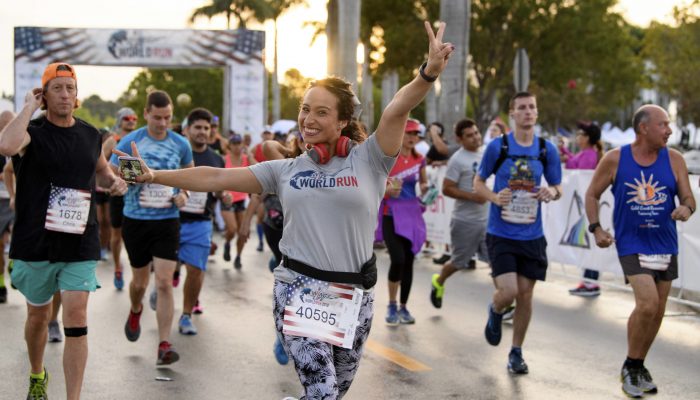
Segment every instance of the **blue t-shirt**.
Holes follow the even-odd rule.
[[[497,193],[508,186],[526,187],[531,186],[535,188],[540,186],[543,173],[548,185],[557,185],[561,183],[562,175],[561,163],[557,149],[551,142],[546,141],[546,170],[543,172],[543,165],[538,159],[540,153],[538,136],[534,137],[532,146],[524,147],[516,142],[512,132],[493,140],[488,144],[481,162],[478,173],[481,179],[486,180],[494,172],[495,180],[493,191]],[[488,234],[515,240],[531,240],[540,238],[544,236],[541,215],[541,204],[537,205],[537,216],[533,223],[517,224],[504,221],[501,215],[501,208],[492,203],[490,209],[487,230]],[[509,156],[501,165],[497,172],[493,170],[500,154],[503,138],[507,138],[509,147]],[[514,160],[512,156],[523,156]]]
[[[193,162],[192,148],[186,138],[172,131],[168,131],[166,138],[161,140],[157,140],[148,135],[147,128],[143,126],[122,138],[115,149],[131,155],[131,143],[135,142],[141,156],[149,168],[156,170],[172,170],[181,168]],[[149,207],[143,207],[144,199],[148,185],[129,185],[128,191],[124,197],[124,216],[134,219],[145,220],[159,220],[179,217],[179,210],[173,203],[168,207],[161,208]],[[118,167],[118,158],[114,153],[109,162]],[[176,193],[174,188],[172,194]]]

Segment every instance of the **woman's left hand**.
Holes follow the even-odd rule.
[[[424,70],[425,74],[432,77],[436,77],[443,71],[446,66],[451,53],[455,50],[455,46],[451,43],[444,43],[442,42],[446,24],[440,21],[437,33],[434,33],[431,24],[426,20],[424,24],[429,40],[429,47],[427,65]]]

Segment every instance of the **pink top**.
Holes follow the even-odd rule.
[[[250,165],[247,154],[241,154],[241,164],[237,166],[234,166],[231,160],[231,155],[227,154],[225,158],[225,168],[231,168],[246,167]],[[246,200],[249,194],[241,192],[230,191],[232,198],[232,202],[236,202]]]
[[[568,156],[568,160],[566,162],[566,169],[595,169],[599,160],[597,152],[593,147],[586,149],[576,154],[571,153],[568,149],[564,147],[560,147],[561,152]]]

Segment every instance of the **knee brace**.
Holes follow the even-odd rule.
[[[64,327],[64,333],[66,337],[79,337],[87,335],[88,332],[87,327],[71,327],[73,328]]]

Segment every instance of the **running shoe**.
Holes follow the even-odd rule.
[[[185,335],[197,335],[197,330],[192,321],[189,315],[184,314],[180,317],[178,325],[179,329],[179,333]]]
[[[441,308],[442,304],[442,299],[444,295],[444,285],[440,285],[438,281],[440,274],[432,274],[432,287],[430,295],[430,299],[432,304],[435,308]]]
[[[578,287],[569,290],[569,294],[584,297],[594,297],[600,295],[600,287],[597,285],[586,285],[585,283],[581,283]]]
[[[137,314],[130,310],[129,315],[127,321],[125,325],[125,335],[129,341],[133,342],[137,341],[140,335],[141,330],[140,323],[140,318],[142,311]]]
[[[629,397],[634,398],[642,398],[644,393],[642,386],[641,369],[635,368],[628,368],[627,366],[623,365],[621,372],[622,391]]]
[[[149,304],[150,308],[154,311],[156,311],[157,307],[157,291],[155,287],[154,287],[151,292],[149,298]]]
[[[101,248],[100,253],[100,260],[103,261],[107,261],[108,257],[107,254],[107,249],[103,248]]]
[[[509,305],[511,306],[507,306],[502,315],[502,319],[504,322],[507,321],[512,321],[514,314],[515,310],[515,306],[513,305]]]
[[[231,260],[230,247],[230,242],[226,242],[224,245],[223,256],[224,261],[228,261],[227,262]]]
[[[173,279],[172,284],[174,288],[177,288],[179,284],[180,280],[180,271],[177,269],[176,269],[173,274]]]
[[[654,394],[658,392],[658,389],[652,378],[648,369],[642,365],[640,373],[640,387],[645,393]]]
[[[263,250],[263,243],[264,242],[260,241],[256,249],[258,252],[262,252]]]
[[[115,287],[118,291],[123,289],[124,283],[122,271],[116,271],[114,274],[114,283]]]
[[[415,322],[415,318],[413,317],[405,306],[401,306],[398,311],[399,319],[399,323],[402,324],[414,324]]]
[[[468,262],[467,270],[475,270],[476,268],[476,260],[472,259]]]
[[[5,286],[1,286],[3,287],[0,287],[0,303],[6,303],[7,299],[7,289]]]
[[[200,303],[199,300],[197,300],[192,310],[193,314],[197,314],[198,315],[203,313],[203,307]]]
[[[289,360],[288,356],[279,338],[277,338],[274,345],[273,350],[275,357],[277,361],[280,365],[284,365],[288,364]]]
[[[501,326],[502,320],[503,315],[496,312],[493,308],[492,302],[488,307],[488,320],[485,329],[485,336],[488,343],[494,346],[496,346],[500,343],[502,334]]]
[[[47,391],[49,380],[49,374],[44,367],[44,379],[32,378],[30,375],[30,379],[29,391],[27,396],[27,400],[48,400],[48,396]]]
[[[57,343],[63,341],[63,334],[61,331],[59,322],[56,320],[48,322],[48,341],[52,343]]]
[[[175,350],[173,346],[167,341],[162,341],[159,345],[158,350],[158,354],[157,365],[168,365],[177,362],[179,359],[179,354]]]
[[[237,255],[234,260],[234,267],[236,270],[240,270],[242,267],[241,260],[239,255]]]
[[[512,348],[509,354],[508,363],[508,372],[515,374],[528,374],[529,370],[527,365],[524,360],[522,356],[522,350],[519,348]]]
[[[387,324],[391,326],[395,326],[399,324],[399,318],[397,306],[395,303],[390,303],[388,306],[387,314],[385,319]]]
[[[274,255],[270,258],[268,264],[269,269],[272,273],[274,270],[277,266],[278,265]]]
[[[447,254],[443,254],[441,257],[437,258],[433,258],[433,262],[436,264],[442,265],[446,263],[446,262],[450,260],[451,256]]]

